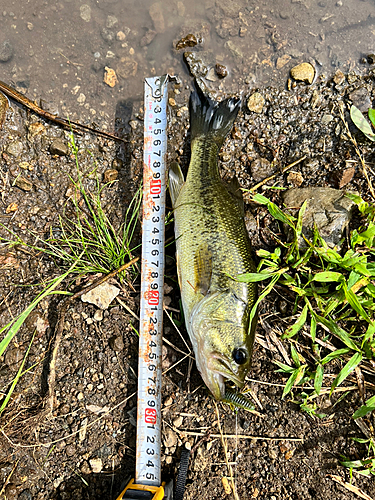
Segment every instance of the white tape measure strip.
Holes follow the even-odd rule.
[[[168,74],[161,77],[148,78],[145,80],[144,111],[144,166],[143,189],[142,262],[140,314],[137,423],[136,468],[135,483],[159,486],[161,482],[161,381],[162,369],[161,364],[162,342],[164,271],[164,247],[166,174],[165,161],[167,146],[167,92]]]

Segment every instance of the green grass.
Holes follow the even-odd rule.
[[[297,387],[303,388],[304,394],[297,397],[302,409],[318,416],[315,400],[321,391],[325,371],[329,365],[340,363],[340,368],[330,386],[330,397],[354,370],[366,361],[373,360],[375,355],[375,287],[373,283],[375,278],[375,251],[374,247],[375,233],[375,206],[369,204],[356,195],[349,195],[356,204],[362,216],[363,226],[351,232],[349,240],[349,247],[343,255],[328,246],[315,229],[313,241],[306,240],[308,247],[302,253],[297,242],[302,233],[302,217],[305,210],[305,204],[301,208],[296,218],[284,212],[265,197],[257,194],[253,196],[253,201],[265,205],[276,220],[287,224],[291,227],[294,237],[292,242],[288,243],[283,242],[271,252],[262,249],[257,252],[260,258],[257,273],[236,276],[240,281],[252,281],[271,280],[261,296],[270,293],[276,284],[281,285],[286,288],[294,303],[292,314],[295,319],[284,332],[281,338],[289,343],[293,366],[276,361],[279,371],[289,376],[283,392],[283,398]],[[353,417],[362,416],[375,408],[375,398],[371,398]],[[302,353],[306,348],[299,340],[299,334],[303,328],[310,340],[310,348],[306,357]],[[317,342],[319,339],[330,344],[332,350],[327,349]]]

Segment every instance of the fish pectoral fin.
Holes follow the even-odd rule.
[[[233,177],[226,185],[228,192],[230,193],[234,200],[238,205],[241,211],[242,216],[244,216],[244,204],[243,197],[240,185],[238,181],[237,177]]]
[[[184,177],[180,167],[177,162],[172,162],[169,167],[169,189],[172,202],[173,208],[175,207],[175,203],[179,195],[181,189],[184,184]]]
[[[195,255],[195,288],[196,292],[200,292],[202,295],[206,296],[209,290],[211,285],[212,275],[212,255],[207,245],[200,245]]]

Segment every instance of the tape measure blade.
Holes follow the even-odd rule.
[[[135,483],[159,486],[161,482],[161,380],[162,370],[161,363],[162,341],[164,273],[164,249],[166,173],[165,159],[167,148],[167,76],[148,78],[145,82],[144,120],[144,158],[143,195],[142,252],[142,269],[141,282],[138,383],[137,427],[136,466]]]

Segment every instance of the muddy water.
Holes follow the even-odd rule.
[[[375,8],[373,0],[270,0],[263,1],[245,0],[168,0],[155,3],[155,0],[62,0],[55,2],[36,0],[2,0],[0,9],[0,79],[13,85],[33,99],[43,99],[46,107],[65,116],[111,128],[119,99],[141,99],[143,77],[168,72],[188,77],[182,50],[176,51],[175,44],[182,36],[193,33],[202,38],[202,43],[190,50],[209,51],[212,63],[225,65],[229,74],[221,83],[223,89],[236,92],[270,84],[285,85],[290,68],[301,61],[312,61],[320,74],[330,74],[338,68],[363,72],[369,64],[361,58],[375,51]],[[115,70],[118,79],[113,87],[103,82],[106,67]]]

